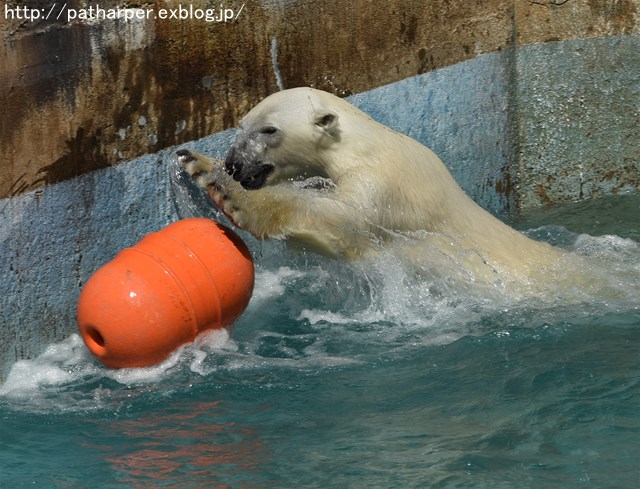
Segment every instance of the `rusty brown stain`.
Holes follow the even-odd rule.
[[[509,171],[503,171],[503,179],[498,179],[495,183],[495,189],[497,193],[502,194],[506,196],[510,196],[513,189],[511,181],[511,175]]]
[[[609,170],[602,175],[602,179],[615,182],[616,184],[612,191],[616,193],[622,190],[622,189],[631,187],[637,190],[640,189],[640,174],[638,160],[634,161],[627,161],[625,165],[620,169],[616,170]]]
[[[589,0],[589,6],[594,16],[603,20],[609,27],[611,34],[619,35],[632,33],[638,21],[637,14],[637,6],[635,0]]]
[[[553,200],[549,197],[543,184],[538,184],[537,190],[537,194],[539,195],[541,202],[545,205],[550,206],[553,204]]]
[[[534,43],[548,42],[580,38],[639,33],[640,29],[640,20],[638,16],[638,0],[514,0],[515,11],[516,39],[519,45]]]
[[[232,127],[260,99],[278,89],[271,57],[272,40],[277,39],[278,66],[285,87],[309,85],[341,95],[348,95],[502,48],[510,26],[508,1],[472,2],[390,0],[386,2],[327,0],[310,0],[303,2],[250,2],[240,20],[229,24],[160,20],[147,25],[148,39],[136,49],[127,46],[126,30],[112,24],[14,23],[4,41],[0,79],[7,88],[0,96],[0,102],[5,108],[0,125],[0,157],[7,163],[0,172],[0,197],[19,193]],[[130,2],[130,6],[176,6],[169,2],[144,3]],[[101,7],[127,6],[112,0],[103,0]],[[81,0],[74,0],[69,7],[88,6]],[[98,52],[90,52],[97,39],[102,45]],[[195,0],[193,6],[204,6],[205,2]],[[47,7],[54,2],[46,0],[41,3]]]

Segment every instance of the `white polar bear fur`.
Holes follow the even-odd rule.
[[[270,237],[289,240],[301,246],[329,256],[349,258],[371,255],[382,248],[394,247],[417,267],[438,269],[445,274],[452,264],[463,269],[469,280],[493,285],[532,284],[539,280],[544,270],[555,267],[562,256],[561,252],[546,244],[534,241],[506,225],[481,208],[464,193],[436,154],[422,144],[379,123],[344,100],[322,91],[309,88],[298,88],[278,92],[264,99],[246,115],[241,124],[242,131],[235,146],[252,155],[247,161],[272,164],[273,169],[259,190],[247,190],[226,173],[220,161],[190,152],[182,152],[181,162],[236,225],[260,238]],[[329,189],[296,183],[311,177],[324,177],[334,184]]]

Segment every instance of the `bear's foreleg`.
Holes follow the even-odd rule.
[[[354,220],[353,216],[361,215],[345,202],[340,200],[333,189],[329,190],[281,184],[274,186],[269,186],[256,190],[246,190],[226,173],[221,160],[211,158],[186,150],[179,150],[177,154],[179,161],[199,186],[205,188],[214,204],[230,218],[235,225],[261,239],[266,238],[285,239],[295,245],[327,256],[351,258],[361,256],[374,247],[373,235],[363,228],[363,219]]]

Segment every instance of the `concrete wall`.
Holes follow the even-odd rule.
[[[0,194],[0,257],[0,375],[15,359],[37,355],[44,346],[75,331],[75,306],[81,286],[94,270],[120,250],[177,218],[173,204],[166,161],[170,146],[187,142],[199,150],[223,155],[234,133],[228,130],[259,99],[283,86],[312,85],[347,97],[377,119],[424,142],[438,152],[467,192],[487,209],[499,211],[594,196],[639,187],[640,31],[638,24],[639,1],[374,1],[247,1],[237,20],[221,23],[187,20],[34,22],[5,18],[0,67],[0,101],[5,109],[0,116]],[[237,13],[242,3],[227,2]],[[40,2],[46,12],[53,2]]]

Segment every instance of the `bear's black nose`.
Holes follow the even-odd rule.
[[[237,159],[237,153],[236,148],[232,146],[229,151],[225,159],[225,163],[224,164],[226,172],[233,177],[235,181],[240,181],[243,166],[241,162]]]

